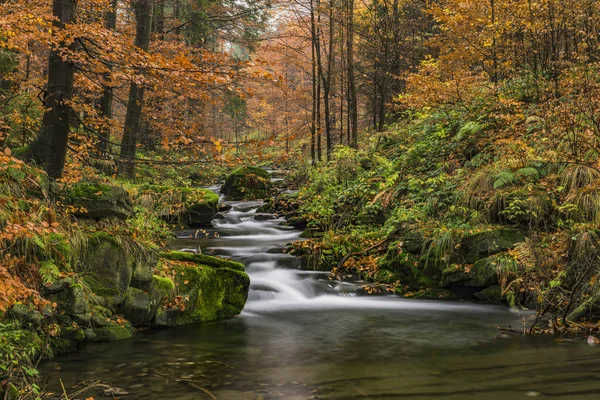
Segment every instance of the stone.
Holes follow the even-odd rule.
[[[249,166],[245,166],[236,169],[227,177],[221,189],[221,193],[231,200],[253,200],[266,198],[270,195],[271,189],[271,178],[269,174],[266,170],[257,167]]]
[[[215,195],[216,198],[210,199],[203,203],[192,204],[187,207],[188,217],[188,227],[210,227],[213,217],[217,214],[218,210],[217,208],[218,204],[218,196]]]
[[[153,273],[159,261],[159,252],[154,249],[148,249],[147,252],[137,257],[133,261],[133,271],[130,286],[139,289],[146,291],[150,290],[150,287],[152,283]]]
[[[99,295],[107,299],[108,303],[115,306],[121,303],[131,282],[133,274],[133,266],[131,260],[122,246],[111,236],[103,232],[98,232],[89,238],[87,248],[76,268],[76,272],[82,273],[86,282],[95,294]]]
[[[150,294],[139,289],[131,287],[128,290],[124,301],[120,308],[122,314],[126,319],[130,321],[133,326],[140,326],[149,324],[153,316],[153,310],[155,310],[155,302]]]
[[[451,263],[464,264],[472,264],[477,261],[495,254],[500,253],[513,248],[519,243],[525,240],[525,236],[520,230],[511,228],[499,228],[491,230],[477,233],[463,237],[454,255],[451,260]]]
[[[38,328],[42,325],[43,319],[42,314],[38,311],[34,309],[27,305],[18,303],[12,306],[9,311],[8,314],[11,318],[20,322],[24,326],[30,326],[33,328]]]
[[[123,187],[104,185],[96,183],[79,183],[70,187],[69,191],[65,195],[65,202],[75,208],[74,215],[79,217],[100,219],[98,218],[116,217],[123,220],[127,219],[133,215],[133,205],[130,197],[128,193]]]
[[[52,283],[42,287],[41,292],[45,296],[53,294],[56,294],[65,290],[74,284],[74,280],[68,277],[66,278],[58,279]]]
[[[124,340],[129,339],[133,336],[134,329],[130,322],[122,320],[121,322],[110,320],[107,324],[101,327],[94,329],[95,341],[102,342],[107,342]]]
[[[73,321],[79,325],[83,327],[89,327],[91,324],[91,313],[86,313],[84,314],[75,314],[71,315]]]
[[[499,303],[503,301],[502,292],[500,286],[496,285],[484,289],[481,291],[474,294],[476,298],[482,301],[495,303]]]
[[[86,314],[88,311],[88,304],[82,286],[78,284],[75,284],[68,287],[67,289],[55,294],[50,295],[45,298],[51,302],[57,304],[57,311],[69,316],[72,316],[78,314]]]
[[[242,310],[247,299],[250,281],[248,276],[244,271],[223,267],[215,268],[200,264],[191,267],[188,263],[175,266],[175,284],[182,299],[185,299],[183,308],[177,306],[172,308],[159,307],[154,320],[154,326],[179,326],[210,321],[221,318],[229,317],[239,314]]]

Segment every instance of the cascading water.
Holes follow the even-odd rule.
[[[299,270],[299,259],[284,252],[286,243],[299,239],[299,231],[280,225],[283,220],[256,212],[261,202],[228,202],[233,207],[214,221],[214,227],[206,232],[182,232],[174,247],[227,257],[244,263],[251,278],[249,299],[241,316],[227,320],[175,329],[142,332],[131,341],[92,345],[79,352],[45,363],[42,369],[47,377],[59,370],[53,381],[53,389],[60,394],[62,387],[93,379],[108,381],[129,393],[128,399],[158,398],[184,400],[215,398],[220,400],[269,399],[319,399],[338,400],[372,398],[399,399],[484,399],[527,398],[534,396],[568,399],[597,399],[600,388],[597,371],[600,348],[591,348],[583,342],[554,342],[542,338],[500,337],[495,327],[509,323],[520,327],[520,316],[498,306],[452,302],[408,300],[393,296],[375,297],[348,296],[359,284],[330,281],[326,273]]]
[[[459,311],[477,311],[483,309],[477,305],[453,303],[436,304],[426,301],[408,301],[395,296],[389,296],[376,298],[358,297],[354,295],[362,282],[343,282],[330,280],[327,272],[299,270],[300,262],[296,257],[285,253],[286,244],[300,239],[301,232],[291,227],[283,225],[286,220],[270,215],[256,212],[264,203],[255,201],[240,202],[221,200],[232,208],[222,213],[213,222],[214,229],[209,231],[207,237],[199,239],[190,239],[195,233],[190,231],[181,232],[179,240],[172,245],[183,250],[197,251],[198,245],[205,254],[230,258],[244,264],[251,280],[251,285],[248,301],[244,310],[245,314],[277,311],[289,309],[343,309],[354,308],[434,310],[445,309]],[[219,187],[209,188],[219,194]]]

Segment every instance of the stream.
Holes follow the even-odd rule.
[[[214,221],[214,229],[207,238],[193,239],[194,231],[181,232],[171,247],[192,250],[199,246],[205,254],[222,256],[244,263],[251,278],[249,299],[242,315],[228,320],[174,329],[142,331],[129,341],[89,345],[77,353],[61,356],[42,365],[41,372],[50,378],[50,387],[56,387],[59,377],[67,387],[86,380],[106,381],[128,392],[124,399],[335,399],[524,399],[529,398],[600,399],[600,347],[589,347],[584,340],[557,342],[554,338],[499,334],[498,326],[522,327],[521,315],[503,307],[464,302],[409,300],[394,296],[363,297],[353,294],[361,284],[330,281],[326,273],[299,270],[299,260],[285,252],[285,244],[299,239],[300,232],[280,224],[283,220],[256,212],[261,202],[227,202],[233,208]]]

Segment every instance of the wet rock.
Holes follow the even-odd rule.
[[[130,338],[133,336],[134,330],[133,326],[128,321],[122,320],[118,322],[117,321],[110,320],[107,324],[102,327],[95,328],[94,331],[96,337],[95,341],[106,342],[125,340]]]
[[[248,275],[242,270],[229,268],[223,265],[215,268],[199,262],[196,266],[189,266],[189,259],[187,264],[176,265],[175,283],[179,294],[184,301],[183,306],[176,304],[171,308],[159,307],[153,322],[158,326],[178,326],[210,321],[215,319],[233,316],[241,312],[247,299],[250,284]]]
[[[223,204],[219,204],[218,209],[219,212],[226,212],[231,210],[233,205],[227,204],[221,203]]]
[[[494,285],[474,294],[476,298],[482,301],[494,303],[499,303],[503,301],[501,288],[497,285]]]
[[[277,218],[277,217],[271,214],[255,214],[253,217],[254,220],[259,221],[264,221],[273,220]]]
[[[124,317],[130,321],[133,326],[139,326],[147,324],[151,321],[155,307],[152,297],[150,294],[139,289],[130,287],[127,292],[125,299],[120,309]]]

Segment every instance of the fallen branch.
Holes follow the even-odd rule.
[[[211,392],[204,388],[196,384],[189,380],[183,379],[179,380],[183,382],[184,382],[193,387],[203,392],[211,398],[211,399],[216,400],[217,398]]]
[[[372,246],[368,248],[361,251],[353,252],[348,253],[347,255],[343,257],[341,261],[338,263],[337,268],[338,270],[341,269],[346,262],[349,258],[361,255],[380,247],[387,242],[388,242],[389,238],[386,237],[386,238]]]

